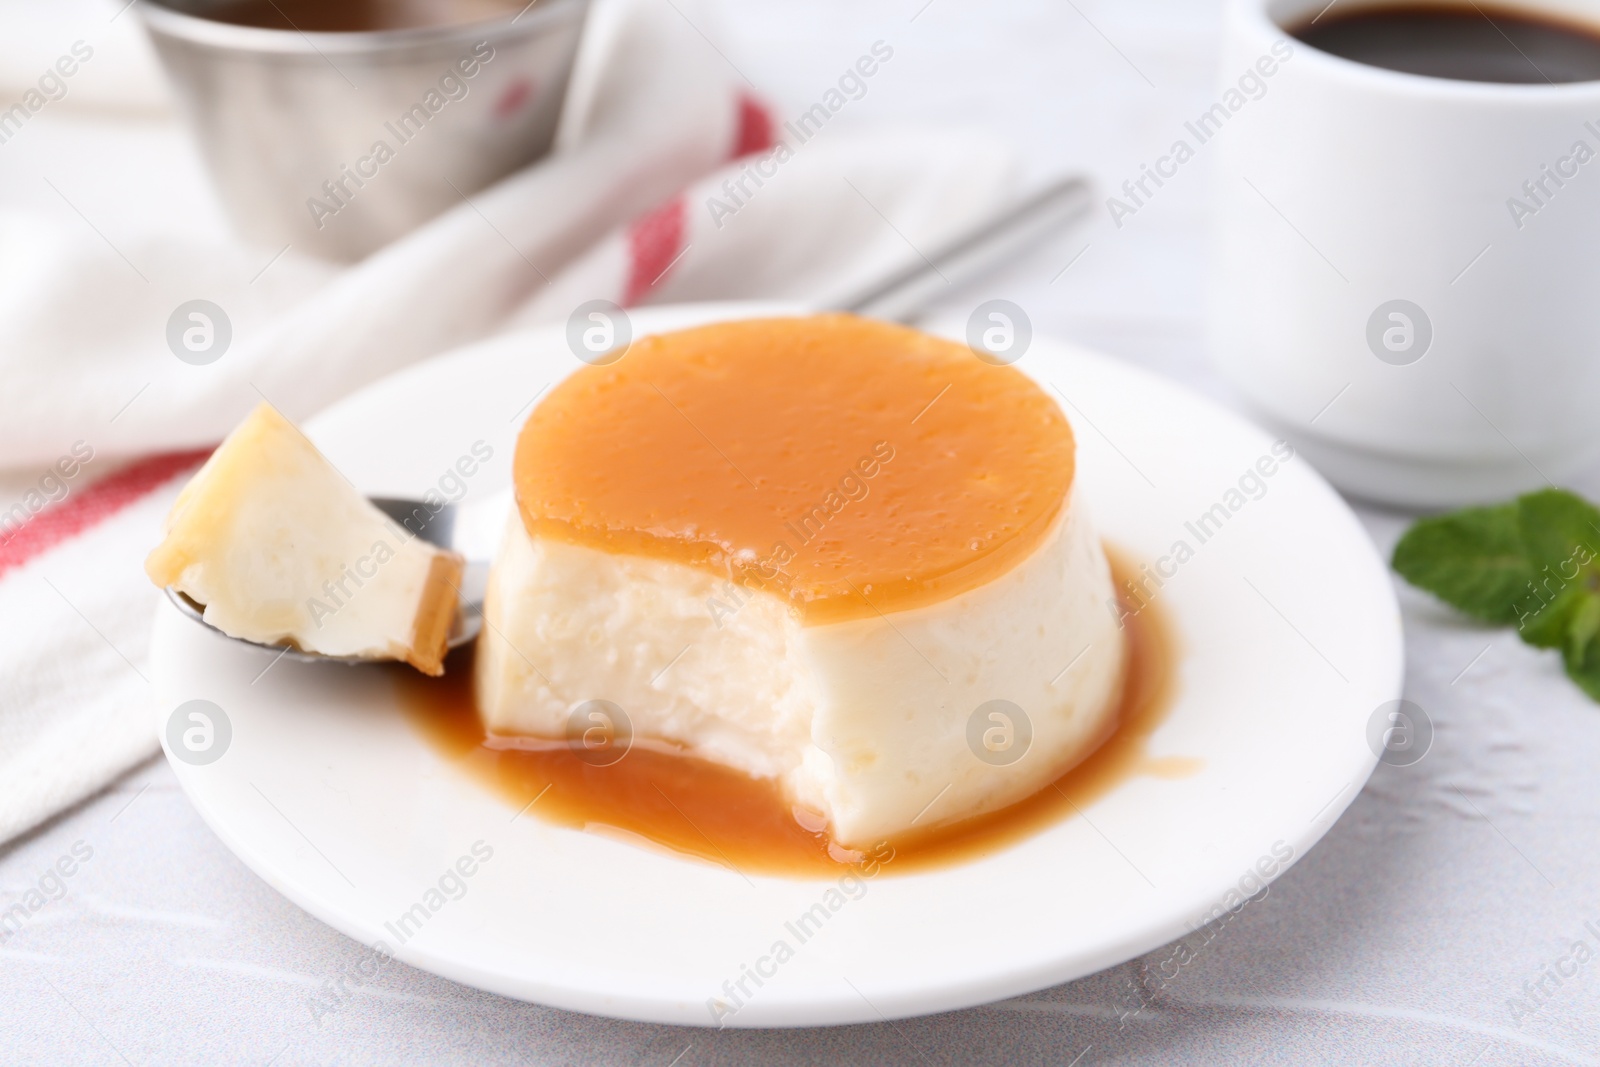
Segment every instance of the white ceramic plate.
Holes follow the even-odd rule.
[[[414,966],[503,995],[607,1016],[694,1025],[714,1022],[708,1003],[744,978],[746,995],[726,1026],[845,1024],[960,1008],[1056,984],[1149,952],[1260,885],[1256,870],[1276,873],[1316,842],[1358,791],[1376,762],[1365,736],[1375,708],[1399,695],[1403,665],[1399,615],[1385,569],[1355,516],[1302,459],[1280,464],[1271,477],[1247,477],[1273,444],[1262,432],[1172,384],[1103,356],[1037,338],[1018,366],[1068,396],[1086,499],[1104,537],[1153,564],[1184,540],[1194,551],[1158,594],[1183,644],[1177,703],[1151,742],[1152,754],[1198,758],[1203,769],[1181,780],[1134,777],[1084,811],[994,855],[962,865],[868,880],[802,945],[785,924],[827,898],[832,883],[743,875],[522,816],[444,762],[397,710],[389,679],[372,669],[280,662],[212,635],[163,604],[155,623],[153,665],[163,738],[173,709],[195,698],[223,708],[233,735],[224,754],[209,765],[172,764],[197,809],[228,846],[275,888],[327,923]],[[577,366],[558,327],[490,341],[384,380],[328,410],[306,428],[337,466],[369,494],[422,495],[481,440],[494,457],[469,479],[469,501],[505,495],[515,434],[533,398]],[[637,311],[634,335],[772,310],[728,305]],[[446,874],[475,849],[492,852],[469,879]],[[1220,503],[1227,519],[1201,544],[1198,518]],[[769,974],[758,988],[744,969],[757,966]],[[401,944],[399,917],[416,917]]]

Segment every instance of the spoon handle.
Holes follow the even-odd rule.
[[[894,321],[909,322],[935,300],[963,284],[985,276],[1028,247],[1089,213],[1092,200],[1091,181],[1077,174],[1056,179],[1021,202],[1006,207],[963,232],[931,254],[889,274],[832,303],[839,310]]]

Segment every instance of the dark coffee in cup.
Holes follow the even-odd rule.
[[[1368,5],[1336,6],[1290,31],[1307,45],[1346,59],[1396,71],[1456,80],[1497,83],[1554,84],[1600,80],[1600,27],[1485,4],[1441,5],[1407,4]]]

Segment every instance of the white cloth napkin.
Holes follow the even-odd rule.
[[[760,297],[825,303],[859,283],[911,260],[998,207],[1014,189],[1011,154],[982,136],[947,132],[850,133],[838,128],[776,148],[783,112],[755,101],[708,40],[714,28],[684,0],[600,0],[592,12],[555,155],[501,182],[359,264],[343,269],[288,253],[262,270],[273,252],[168,224],[120,218],[116,244],[79,207],[102,184],[131,180],[101,157],[122,147],[148,167],[160,167],[169,130],[120,116],[53,139],[51,123],[82,123],[85,107],[30,119],[33,160],[72,213],[45,219],[0,181],[0,329],[0,577],[0,841],[15,836],[93,791],[157,749],[145,666],[148,626],[159,595],[142,575],[142,560],[184,475],[263,396],[297,419],[396,369],[484,336],[568,316],[583,301],[602,297],[619,303]],[[166,322],[176,305],[199,296],[221,305],[233,324],[233,345],[219,361],[200,368],[180,362],[165,345]],[[0,50],[0,86],[26,83],[26,63]],[[192,180],[193,156],[179,154],[171,181]],[[59,9],[81,19],[88,0]]]

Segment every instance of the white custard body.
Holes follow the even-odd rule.
[[[627,712],[636,743],[670,747],[778,783],[793,804],[825,818],[837,843],[855,849],[1001,808],[1045,787],[1104,737],[1120,697],[1125,653],[1109,564],[1075,491],[1038,548],[1013,568],[983,585],[929,606],[807,627],[775,594],[735,586],[705,570],[663,559],[621,554],[529,535],[515,509],[492,569],[476,668],[479,710],[489,734],[562,739],[573,709],[591,700],[607,700]],[[972,736],[1015,746],[978,755]],[[998,699],[1021,709],[1025,724],[1005,705],[997,720],[983,707]]]
[[[446,627],[455,615],[462,560],[413,536],[370,503],[280,414],[263,403],[219,447],[182,490],[166,520],[163,540],[145,562],[148,575],[160,586],[177,589],[204,606],[204,621],[232,636],[264,644],[290,643],[301,650],[328,655],[407,661],[430,674],[440,674]]]

